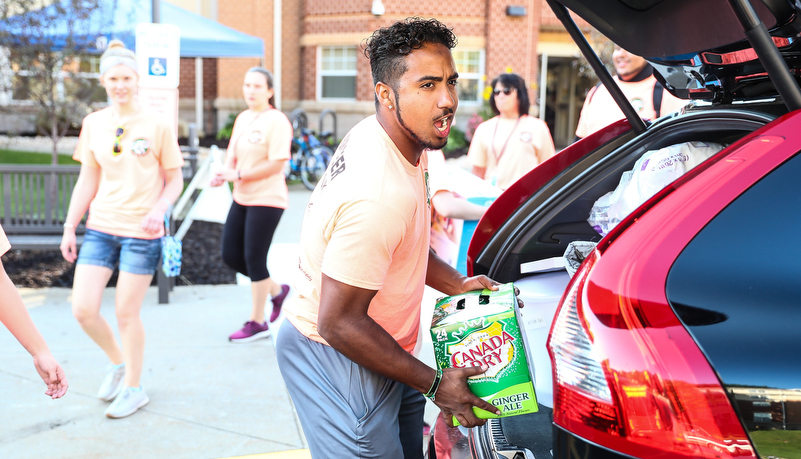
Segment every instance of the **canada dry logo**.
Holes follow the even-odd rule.
[[[478,378],[496,378],[502,370],[509,366],[515,355],[515,338],[504,330],[501,322],[493,322],[489,327],[473,331],[464,337],[459,343],[448,346],[451,366],[455,368],[461,368],[485,364],[490,368]]]

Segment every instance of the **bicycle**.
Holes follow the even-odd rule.
[[[330,148],[322,143],[314,134],[311,130],[304,128],[300,128],[300,134],[297,138],[293,137],[292,142],[292,150],[291,157],[285,170],[285,174],[288,179],[299,178],[307,189],[313,190],[318,182],[322,177],[334,153]]]

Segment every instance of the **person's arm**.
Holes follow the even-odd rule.
[[[539,147],[536,152],[538,164],[542,164],[546,160],[555,155],[555,148],[553,140],[549,129],[545,123],[541,127],[541,138]]]
[[[500,284],[483,275],[468,277],[462,274],[439,257],[436,254],[432,249],[429,249],[428,266],[426,277],[426,285],[430,286],[438,291],[450,296],[483,289],[497,290]]]
[[[245,169],[239,169],[232,167],[225,167],[216,174],[215,179],[219,178],[225,181],[242,181],[242,182],[262,179],[282,172],[285,166],[286,160],[281,160],[277,161],[271,160],[261,162],[257,165],[251,168]]]
[[[165,170],[165,184],[160,197],[156,204],[145,217],[142,222],[141,227],[147,232],[154,235],[160,231],[164,224],[164,215],[170,207],[178,198],[183,190],[183,177],[181,167]]]
[[[30,354],[33,358],[35,368],[47,386],[46,394],[54,399],[62,397],[68,389],[68,384],[64,371],[52,355],[44,339],[33,323],[18,292],[8,276],[0,260],[0,320]]]
[[[359,365],[393,380],[403,383],[423,393],[427,392],[435,379],[436,372],[401,348],[394,338],[372,319],[367,313],[370,303],[377,291],[358,288],[335,280],[323,274],[318,319],[318,332],[332,347]],[[442,411],[450,423],[454,415],[463,426],[470,427],[485,424],[485,420],[477,418],[472,410],[473,406],[498,414],[499,410],[470,392],[466,383],[466,378],[486,372],[486,367],[444,369],[440,384],[436,392],[434,402]]]
[[[219,186],[226,182],[224,178],[220,176],[220,172],[229,169],[234,169],[236,164],[234,151],[233,150],[233,144],[229,143],[223,163],[219,170],[213,170],[214,176],[210,182],[210,186],[215,187]]]
[[[483,179],[485,176],[486,170],[487,169],[483,167],[473,166],[472,165],[471,172],[478,177]]]
[[[71,263],[75,261],[78,256],[75,229],[89,208],[90,203],[97,193],[101,174],[101,169],[88,166],[82,166],[80,170],[79,176],[72,193],[63,232],[62,241],[60,245],[61,252],[64,259]]]
[[[436,212],[440,215],[447,218],[454,218],[466,220],[479,220],[483,215],[487,209],[486,207],[470,202],[468,200],[461,198],[446,190],[440,190],[431,198],[431,202]]]
[[[471,172],[478,177],[484,179],[485,177],[488,159],[487,156],[487,152],[482,141],[485,135],[485,131],[488,125],[488,120],[481,123],[476,129],[468,149],[468,159],[471,165]]]

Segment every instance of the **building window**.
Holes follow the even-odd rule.
[[[459,91],[459,103],[478,104],[482,103],[482,95],[484,83],[482,77],[484,74],[484,50],[455,49],[452,54],[454,59],[459,77],[458,87]]]
[[[80,82],[71,80],[71,73],[65,70],[60,73],[54,89],[56,98],[60,100],[64,98],[66,93],[81,100],[94,104],[95,103],[107,103],[107,95],[99,80],[99,56],[83,56],[77,60],[77,66],[74,75],[81,78]],[[8,69],[11,70],[0,84],[0,88],[6,86],[7,92],[0,100],[5,103],[26,104],[35,103],[33,94],[42,95],[45,90],[42,86],[42,82],[37,79],[35,73],[28,70],[20,68],[16,65],[6,64]]]
[[[355,46],[321,46],[319,59],[320,65],[318,84],[318,93],[322,99],[341,99],[354,100],[356,96],[357,51]]]

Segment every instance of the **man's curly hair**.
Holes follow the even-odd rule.
[[[436,19],[425,19],[417,17],[411,17],[387,27],[376,30],[362,45],[364,55],[370,60],[372,76],[374,85],[380,82],[386,83],[396,91],[399,78],[405,73],[407,69],[404,58],[414,50],[422,48],[425,44],[432,43],[441,44],[452,50],[456,45],[457,39],[452,30],[447,27]]]

